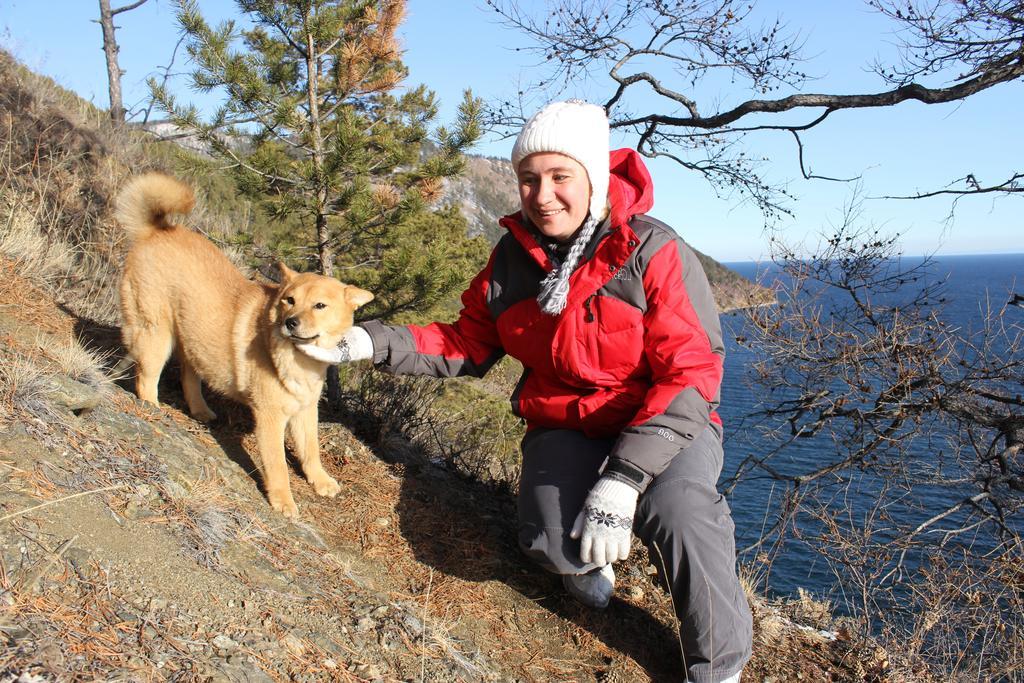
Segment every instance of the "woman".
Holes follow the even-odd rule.
[[[549,104],[525,123],[510,156],[517,176],[522,210],[500,220],[507,231],[462,297],[463,308],[456,323],[392,327],[373,320],[353,329],[333,355],[314,347],[306,352],[330,361],[369,359],[389,372],[438,376],[483,375],[505,352],[520,360],[526,370],[511,398],[514,411],[527,421],[518,504],[520,545],[531,558],[562,577],[568,591],[586,605],[605,608],[614,590],[613,563],[627,558],[633,531],[644,541],[672,594],[681,626],[688,680],[706,683],[736,680],[751,651],[751,616],[735,570],[734,530],[729,508],[715,488],[722,467],[721,422],[717,414],[724,353],[717,310],[705,275],[693,251],[666,224],[644,215],[653,205],[653,183],[638,153],[627,148],[609,152],[609,125],[603,108],[574,100]]]

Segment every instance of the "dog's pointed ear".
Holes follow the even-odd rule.
[[[374,299],[374,295],[370,292],[348,284],[345,291],[345,298],[348,303],[355,308],[361,307]]]
[[[291,269],[282,261],[276,261],[276,267],[279,273],[280,277],[282,283],[289,281],[295,277],[297,273]]]

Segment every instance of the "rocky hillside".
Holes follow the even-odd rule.
[[[656,573],[640,550],[621,570],[621,587],[607,612],[589,612],[564,595],[558,580],[529,564],[515,546],[514,482],[494,483],[468,477],[407,439],[384,398],[338,408],[322,405],[320,439],[325,466],[343,487],[338,499],[318,499],[294,468],[290,476],[302,517],[290,523],[271,511],[261,489],[247,409],[214,396],[210,404],[222,418],[210,427],[188,418],[173,362],[162,377],[160,407],[141,403],[132,395],[130,370],[122,371],[115,293],[121,246],[108,209],[113,193],[134,171],[167,163],[146,140],[108,126],[104,115],[0,54],[0,385],[0,682],[99,681],[673,681],[683,677],[670,598],[651,579]],[[828,608],[809,600],[773,604],[751,591],[756,633],[755,654],[744,681],[901,681],[883,652],[832,619]],[[199,210],[195,220],[211,230],[226,219]],[[384,414],[369,429],[366,414]]]
[[[469,156],[465,176],[447,184],[445,200],[458,204],[469,221],[471,234],[483,235],[491,244],[496,243],[504,231],[496,222],[501,217],[518,209],[519,201],[514,182],[514,174],[509,160],[490,157]],[[695,250],[707,274],[715,295],[716,300],[722,312],[773,302],[775,297],[771,291],[759,286],[719,263],[709,256]]]
[[[161,407],[142,404],[119,383],[68,358],[82,352],[119,354],[116,329],[68,313],[5,258],[0,261],[0,586],[0,676],[34,675],[24,680],[355,681],[670,681],[682,676],[669,597],[652,583],[653,568],[640,555],[624,569],[618,597],[604,614],[587,611],[565,595],[556,579],[531,566],[515,547],[514,497],[508,492],[458,476],[442,463],[431,462],[397,434],[369,444],[353,433],[349,414],[322,409],[320,437],[326,467],[343,487],[338,499],[317,498],[295,469],[290,477],[303,518],[290,524],[271,511],[261,491],[247,410],[213,398],[222,420],[210,428],[187,417],[173,367],[163,378]],[[749,668],[750,680],[860,680],[870,666],[879,672],[884,661],[857,648],[847,632],[831,630],[829,612],[810,602],[775,607],[752,595],[758,626],[758,655]],[[796,626],[794,614],[815,626]]]
[[[467,219],[471,235],[483,235],[490,244],[495,244],[506,231],[497,224],[500,218],[518,209],[519,199],[510,162],[506,159],[473,155],[467,155],[466,173],[461,177],[447,182],[443,202],[457,203]]]

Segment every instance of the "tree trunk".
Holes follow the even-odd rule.
[[[110,114],[112,120],[116,123],[123,123],[125,118],[121,92],[121,77],[122,73],[119,67],[117,56],[119,49],[115,38],[114,13],[111,9],[109,0],[99,0],[100,10],[100,21],[103,37],[103,49],[105,53],[109,84]]]
[[[317,46],[312,33],[308,28],[309,17],[307,9],[306,22],[306,54],[308,119],[310,128],[313,166],[317,184],[316,201],[316,230],[318,265],[322,275],[333,276],[333,265],[327,230],[326,208],[327,202],[327,190],[323,167],[324,163],[323,141],[320,118],[318,89],[320,73],[320,66],[317,54]]]
[[[316,232],[318,267],[320,274],[333,278],[333,253],[329,244],[329,236],[327,228],[327,215],[322,211],[318,211],[315,224]]]
[[[323,170],[324,156],[320,117],[318,88],[320,75],[320,66],[317,54],[317,47],[312,34],[308,28],[309,18],[307,13],[306,26],[307,101],[308,105],[313,164],[318,184],[315,228],[316,232],[318,265],[321,274],[333,277],[333,254],[330,247],[326,211],[328,196],[328,190]],[[329,405],[336,406],[340,404],[341,392],[339,373],[336,366],[330,366],[327,373],[327,392]]]
[[[321,274],[333,277],[333,254],[328,244],[327,224],[326,215],[319,211],[316,217],[316,231],[318,262],[318,267]],[[341,390],[338,366],[332,365],[328,367],[326,381],[328,404],[333,407],[339,406],[341,399]]]

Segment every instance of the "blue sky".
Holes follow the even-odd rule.
[[[1024,160],[1024,137],[1017,132],[1024,84],[1016,83],[996,88],[954,105],[927,106],[913,101],[885,109],[839,112],[805,137],[805,156],[814,173],[839,177],[861,176],[864,195],[905,194],[936,188],[969,172],[990,183],[1004,180]],[[485,98],[502,98],[539,75],[535,57],[514,48],[527,45],[521,35],[499,25],[482,1],[410,0],[407,20],[401,29],[410,84],[427,83],[443,101],[441,121],[451,120],[465,87]],[[107,105],[106,76],[95,0],[0,0],[0,43],[28,65],[103,107]],[[806,70],[817,77],[804,91],[839,93],[873,92],[885,89],[867,68],[875,57],[892,54],[891,26],[858,0],[812,3],[791,1],[762,2],[757,9],[768,20],[780,17],[805,40]],[[901,233],[905,254],[1024,253],[1022,198],[989,196],[962,199],[951,228],[944,222],[950,208],[949,198],[909,201],[865,200],[861,220],[888,233]],[[655,184],[655,216],[667,222],[696,247],[721,261],[759,260],[768,253],[760,211],[736,197],[717,198],[704,180],[666,162],[650,163]],[[798,199],[790,206],[796,215],[781,224],[787,240],[814,244],[829,225],[841,221],[841,209],[852,197],[851,185],[801,180],[793,140],[787,133],[765,133],[747,139],[749,153],[767,157],[768,177],[785,184]],[[150,0],[140,8],[117,16],[125,105],[138,107],[145,99],[145,77],[162,73],[178,38],[170,0]],[[716,101],[727,107],[749,96],[726,86],[718,92],[706,88],[705,114]],[[202,11],[212,22],[235,15],[233,1],[200,0]],[[474,151],[495,156],[507,156],[512,140],[487,140]],[[598,101],[607,95],[592,84],[581,83],[566,96],[583,96]],[[177,92],[182,99],[203,102],[178,79]],[[181,52],[174,71],[188,70]],[[619,138],[619,145],[633,144],[629,138]],[[111,0],[115,8],[130,0]]]

